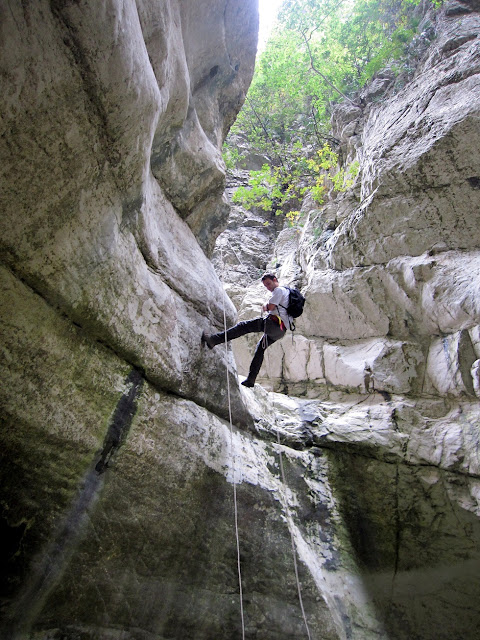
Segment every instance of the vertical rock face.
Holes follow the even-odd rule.
[[[365,390],[365,373],[371,371],[372,387],[386,392],[476,395],[477,379],[479,299],[479,234],[477,220],[480,213],[477,183],[480,163],[478,118],[480,106],[478,12],[471,2],[448,7],[435,24],[436,39],[426,51],[412,79],[401,89],[393,76],[378,79],[360,95],[363,106],[342,105],[335,111],[333,121],[344,159],[360,161],[360,172],[355,189],[332,200],[320,210],[309,198],[303,203],[301,228],[283,230],[262,263],[279,267],[280,277],[303,286],[308,299],[306,311],[297,324],[300,335],[310,340],[308,347],[300,339],[297,346],[319,365],[315,375],[310,368],[302,379],[291,363],[288,345],[272,360],[269,375],[278,388],[304,382],[303,392],[315,396],[325,391],[316,383],[309,389],[309,380],[357,391]],[[249,315],[262,297],[251,291],[239,313]],[[226,255],[227,269],[236,275],[240,272],[232,252]],[[244,371],[244,353],[239,349],[236,354]],[[218,240],[227,247],[227,231]],[[248,248],[242,247],[244,258],[248,261]],[[257,294],[263,291],[257,282]]]
[[[205,464],[209,440],[225,430],[222,418],[228,416],[226,370],[235,426],[252,424],[237,384],[233,360],[222,352],[205,352],[200,345],[201,330],[222,326],[224,309],[230,323],[235,313],[207,256],[226,221],[221,143],[244,99],[253,71],[258,22],[256,0],[169,1],[160,3],[126,0],[52,2],[2,3],[0,10],[1,36],[0,154],[1,402],[1,531],[6,542],[2,556],[1,637],[182,638],[232,637],[239,624],[235,560],[231,524],[221,523],[231,510],[230,454],[225,434],[215,462]],[[273,509],[264,526],[284,545],[290,541],[268,489],[251,487],[241,500]],[[280,587],[272,598],[283,606]],[[252,558],[260,542],[252,535]],[[297,606],[291,624],[298,625]],[[284,581],[291,588],[292,572]]]
[[[226,219],[223,198],[224,171],[220,151],[222,139],[242,103],[253,69],[257,21],[254,3],[198,3],[194,10],[172,1],[161,9],[147,2],[43,2],[31,7],[2,8],[2,78],[2,187],[1,256],[6,279],[12,276],[129,364],[144,370],[147,378],[167,390],[208,405],[210,396],[195,374],[203,358],[197,343],[201,328],[223,321],[222,289],[199,243],[207,253]],[[205,32],[213,32],[207,48]],[[234,309],[227,303],[229,318]]]
[[[424,21],[418,43],[423,52],[413,77],[406,79],[384,72],[362,93],[361,106],[341,105],[332,120],[345,162],[360,161],[360,175],[352,191],[333,198],[321,209],[309,200],[304,201],[302,227],[282,230],[263,261],[276,269],[281,283],[300,285],[307,299],[304,315],[297,321],[297,332],[269,349],[260,380],[265,387],[293,395],[288,401],[279,396],[261,397],[261,391],[250,392],[253,411],[267,434],[279,428],[286,443],[301,450],[317,451],[318,459],[328,466],[328,486],[317,484],[317,507],[328,505],[329,521],[321,526],[322,536],[334,524],[336,556],[329,556],[328,545],[305,534],[311,549],[316,545],[318,565],[342,638],[474,638],[478,635],[480,582],[479,398],[480,252],[478,177],[480,173],[480,23],[478,2],[449,2],[441,13]],[[233,247],[224,260],[241,318],[256,315],[266,295],[257,279],[243,297],[236,283],[241,267],[235,264],[235,229],[230,228],[219,237],[220,245]],[[247,373],[254,340],[236,341],[234,350],[240,373]],[[240,254],[246,261],[249,250],[242,245]],[[274,428],[267,417],[275,414]]]

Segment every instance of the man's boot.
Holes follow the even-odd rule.
[[[209,349],[212,349],[219,343],[214,340],[213,336],[208,335],[205,331],[202,332],[201,341],[202,345],[207,345]]]

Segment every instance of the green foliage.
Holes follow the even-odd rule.
[[[359,171],[359,165],[357,161],[345,168],[338,169],[338,156],[327,143],[311,157],[307,158],[303,155],[301,147],[298,143],[293,146],[294,158],[288,171],[282,166],[272,167],[265,164],[260,171],[250,171],[249,187],[239,187],[233,195],[233,202],[239,204],[248,209],[255,207],[268,211],[275,211],[278,215],[287,207],[293,203],[300,201],[307,191],[311,192],[315,201],[320,206],[323,202],[325,193],[330,183],[334,191],[340,192],[348,189],[352,186]],[[298,220],[299,212],[291,210],[286,213],[287,219],[291,225]]]
[[[339,101],[355,102],[353,96],[374,74],[387,65],[392,69],[400,71],[405,63],[409,44],[414,36],[419,22],[414,10],[421,0],[284,0],[279,18],[279,25],[267,44],[265,51],[258,57],[254,77],[244,105],[231,132],[247,138],[250,149],[271,159],[271,166],[265,165],[261,171],[251,172],[249,186],[237,190],[233,200],[247,208],[257,207],[278,212],[291,210],[286,215],[290,223],[298,221],[298,211],[294,211],[308,189],[318,204],[322,203],[327,189],[342,191],[352,186],[359,171],[358,162],[343,168],[335,150],[339,143],[331,136],[330,121],[332,106]],[[237,157],[227,141],[225,158],[230,167]]]
[[[355,180],[358,175],[360,166],[358,161],[353,161],[348,167],[344,168],[343,167],[332,177],[332,181],[334,186],[335,191],[340,192],[346,191],[352,187],[355,182]]]
[[[240,153],[236,148],[229,146],[226,141],[223,146],[222,155],[227,170],[231,170],[235,168],[239,161],[240,157]]]
[[[272,209],[275,199],[282,199],[281,180],[277,170],[266,164],[258,171],[250,171],[249,187],[239,187],[234,193],[232,198],[234,203],[243,205],[246,209],[257,207],[267,211]]]
[[[420,0],[285,0],[279,18],[279,25],[267,44],[265,51],[258,57],[255,73],[245,104],[231,132],[246,135],[253,151],[266,154],[271,158],[274,165],[285,165],[287,172],[292,146],[299,141],[303,147],[320,147],[326,142],[335,145],[328,128],[332,105],[341,100],[353,100],[350,96],[359,89],[381,68],[393,61],[400,66],[408,45],[415,33],[418,22],[413,10]]]

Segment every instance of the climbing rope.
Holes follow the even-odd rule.
[[[237,565],[239,588],[239,593],[242,635],[242,640],[245,640],[245,627],[243,603],[242,577],[241,573],[240,552],[240,547],[238,521],[237,488],[236,485],[236,457],[234,453],[233,430],[230,385],[228,369],[228,343],[226,334],[227,330],[225,296],[226,296],[223,279],[223,275],[224,263],[222,250],[221,254],[222,268],[222,277],[221,279],[223,291],[223,316],[224,324],[225,346],[226,368],[227,394],[229,414],[230,434],[232,457],[233,487],[234,511],[234,519],[236,539],[237,557]]]
[[[294,537],[291,525],[289,523],[288,526],[290,534],[295,574],[298,594],[300,606],[308,638],[311,640],[311,636],[304,607],[301,590],[301,585],[299,577]],[[279,429],[277,426],[277,438],[280,466],[282,482],[284,487],[286,487],[285,476],[283,464],[283,459],[280,447],[281,447]],[[288,523],[290,522],[290,513],[287,496],[285,494],[285,506]]]
[[[232,455],[234,514],[234,519],[236,539],[237,557],[237,564],[242,635],[242,640],[245,640],[245,625],[243,603],[243,597],[242,580],[240,556],[240,546],[238,522],[238,511],[236,477],[236,458],[234,453],[233,434],[233,428],[230,385],[228,370],[228,348],[226,314],[225,293],[223,273],[225,264],[223,258],[223,251],[221,251],[222,273],[221,279],[223,291],[223,314],[225,343],[227,395],[229,414],[230,435]],[[291,541],[295,575],[300,606],[307,634],[309,640],[311,640],[310,632],[303,603],[296,555],[294,535],[290,523],[291,517],[286,494],[284,501]],[[282,483],[285,488],[286,484],[281,447],[279,428],[277,426],[277,439]],[[269,369],[268,353],[266,353],[267,359],[267,369]],[[265,352],[267,351],[265,342]]]
[[[297,563],[295,543],[291,522],[291,516],[286,493],[286,481],[283,462],[283,458],[281,450],[280,432],[274,412],[274,418],[276,430],[281,477],[283,486],[285,491],[284,501],[287,519],[287,524],[290,535],[293,559],[295,575],[300,606],[307,634],[308,639],[311,640],[311,636],[305,611],[303,601]],[[267,373],[270,368],[269,363],[269,357],[266,351],[266,357]],[[272,383],[272,394],[273,392],[273,381]]]

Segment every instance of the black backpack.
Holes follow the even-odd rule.
[[[293,318],[297,318],[302,315],[305,302],[305,298],[300,292],[297,288],[286,287],[289,291],[289,300],[287,308],[287,314]]]
[[[300,292],[297,288],[285,287],[289,292],[289,297],[288,306],[284,307],[291,318],[297,318],[302,315],[305,302],[305,298]],[[290,322],[290,330],[293,331],[295,330],[295,323]]]

